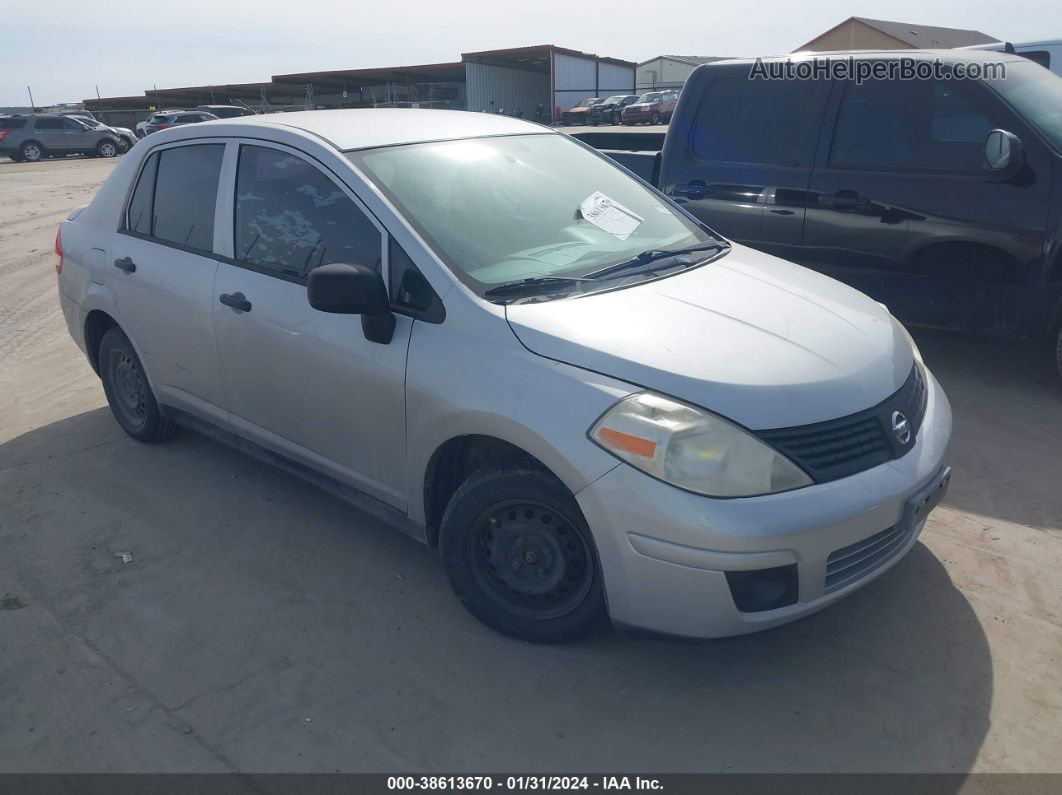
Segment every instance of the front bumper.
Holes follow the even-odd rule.
[[[903,525],[913,497],[928,493],[944,477],[943,460],[951,432],[951,407],[935,378],[927,371],[928,397],[925,417],[913,447],[906,455],[844,479],[783,493],[755,498],[713,499],[682,491],[622,464],[575,495],[596,541],[611,618],[615,623],[683,636],[706,638],[743,634],[775,626],[814,613],[871,581],[896,563],[915,543],[925,521],[925,513],[906,517],[905,535],[898,537],[888,556],[856,577],[827,585],[827,562],[831,554]],[[736,607],[726,573],[796,565],[798,589],[795,604],[759,612],[743,612]]]

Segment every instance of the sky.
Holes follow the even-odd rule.
[[[1019,0],[1011,5],[994,0],[894,0],[886,5],[862,0],[700,0],[580,2],[576,0],[449,0],[402,0],[375,4],[329,0],[188,0],[172,3],[145,0],[49,0],[46,15],[39,4],[3,0],[0,29],[0,106],[28,105],[27,84],[38,106],[95,97],[97,88],[103,97],[138,95],[151,88],[266,81],[274,74],[454,61],[464,52],[547,43],[638,62],[662,54],[749,56],[789,52],[852,15],[974,30],[1011,42],[1062,37],[1062,3],[1057,0]]]

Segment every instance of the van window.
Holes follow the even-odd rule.
[[[35,120],[35,129],[40,130],[58,130],[63,128],[62,121],[56,117],[37,117]]]
[[[691,142],[694,154],[700,159],[715,162],[795,166],[801,164],[801,153],[819,82],[811,80],[752,80],[743,76],[719,78],[712,82],[701,99],[693,129]]]
[[[208,252],[213,249],[214,218],[218,182],[225,144],[197,144],[163,150],[159,154],[153,204],[153,219],[151,235],[157,239]]]
[[[256,267],[288,276],[301,277],[317,266],[332,263],[350,263],[380,269],[382,240],[380,233],[361,209],[324,173],[304,159],[280,150],[243,144],[240,151],[236,186],[234,259]]]
[[[24,127],[26,122],[26,118],[11,117],[6,118],[0,118],[0,129],[20,129]]]
[[[996,126],[970,95],[969,89],[954,81],[899,81],[875,80],[846,86],[836,124],[829,163],[834,167],[966,173],[978,172],[984,165],[984,143],[989,132]]]

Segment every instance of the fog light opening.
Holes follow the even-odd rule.
[[[797,603],[798,591],[798,576],[796,563],[785,566],[754,570],[725,572],[735,604],[739,611],[748,613],[761,612],[776,609]]]

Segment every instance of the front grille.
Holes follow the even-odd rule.
[[[899,390],[880,404],[864,411],[835,420],[803,426],[759,431],[757,435],[805,470],[817,483],[828,482],[860,472],[906,454],[913,446],[924,415],[928,393],[921,367],[915,363],[908,378]],[[906,416],[911,428],[910,440],[905,444],[892,433],[892,416],[898,410]]]
[[[889,560],[902,549],[911,532],[911,528],[900,525],[895,525],[865,539],[837,550],[830,554],[827,560],[825,583],[825,593],[830,593],[868,574]]]

